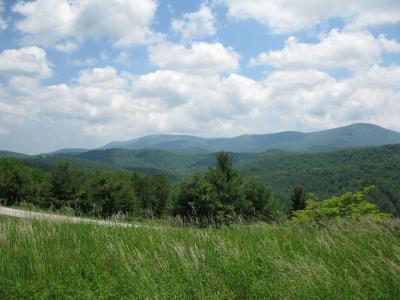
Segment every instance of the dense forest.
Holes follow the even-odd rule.
[[[0,163],[0,198],[5,205],[17,205],[23,203],[29,203],[38,207],[55,210],[72,211],[77,215],[81,215],[108,218],[116,214],[123,214],[136,217],[159,217],[171,215],[180,216],[184,220],[204,220],[222,223],[228,222],[233,215],[239,215],[246,218],[272,218],[278,211],[276,207],[271,207],[272,203],[279,203],[273,197],[270,189],[258,180],[253,178],[241,178],[234,167],[228,154],[222,152],[217,155],[217,166],[209,168],[205,174],[195,174],[174,184],[162,173],[149,175],[123,170],[88,170],[84,171],[71,168],[68,162],[59,165],[51,171],[45,171],[24,165],[21,161],[11,158],[1,158]]]
[[[270,188],[273,193],[273,201],[279,203],[279,210],[287,210],[293,190],[297,187],[302,187],[306,194],[312,194],[317,198],[322,199],[343,194],[347,192],[356,192],[367,186],[375,185],[376,189],[368,197],[371,202],[375,203],[384,211],[400,215],[400,153],[400,145],[389,145],[385,146],[353,149],[318,153],[295,153],[279,151],[269,151],[262,153],[229,153],[239,175],[244,178],[254,177]],[[139,150],[112,149],[88,151],[80,153],[32,156],[23,156],[8,152],[7,156],[14,156],[20,161],[21,166],[28,170],[27,174],[36,173],[41,175],[34,178],[46,178],[62,164],[68,162],[70,172],[77,173],[81,176],[96,177],[88,174],[111,174],[128,177],[136,176],[150,181],[161,176],[169,185],[170,189],[174,190],[177,183],[195,173],[203,173],[207,171],[209,166],[216,165],[215,153],[188,151],[184,153],[156,150]],[[152,207],[142,204],[142,211],[152,210]],[[6,164],[7,159],[1,163]]]
[[[275,193],[286,199],[293,186],[302,186],[307,193],[312,193],[316,197],[321,199],[342,194],[349,191],[354,192],[359,191],[364,187],[373,185],[377,188],[368,196],[370,201],[376,203],[382,210],[400,215],[400,145],[389,145],[385,146],[345,150],[312,154],[289,154],[265,155],[244,163],[237,168],[242,176],[256,176],[269,185]]]
[[[347,150],[314,154],[299,154],[275,152],[254,155],[248,154],[232,154],[221,152],[211,158],[209,154],[195,154],[202,159],[192,162],[199,171],[175,180],[157,168],[149,174],[132,171],[127,168],[112,168],[103,157],[110,152],[96,151],[97,158],[102,157],[102,163],[86,159],[87,164],[79,164],[80,158],[73,157],[64,161],[57,156],[18,159],[9,157],[0,159],[0,198],[4,205],[17,205],[21,203],[29,203],[41,208],[67,211],[79,215],[109,218],[117,213],[140,218],[172,216],[179,216],[184,219],[212,220],[219,222],[228,222],[234,215],[249,219],[258,219],[269,220],[292,215],[291,211],[303,209],[307,198],[317,200],[346,193],[359,191],[368,186],[375,186],[374,190],[365,195],[369,202],[376,203],[381,210],[398,216],[400,211],[399,186],[400,146],[383,146],[385,147]],[[154,151],[161,157],[159,162],[160,166],[171,157],[159,155],[163,152]],[[149,161],[153,152],[141,152]],[[213,165],[204,170],[204,163]],[[189,163],[184,160],[181,164]]]

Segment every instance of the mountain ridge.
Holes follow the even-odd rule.
[[[356,123],[351,125],[318,131],[310,132],[288,131],[266,134],[246,134],[230,138],[207,138],[188,135],[158,134],[149,135],[131,140],[119,142],[112,142],[99,148],[101,150],[118,148],[135,150],[144,149],[173,150],[184,150],[197,149],[212,152],[222,151],[260,153],[269,150],[276,149],[297,152],[313,152],[372,146],[380,146],[388,144],[395,144],[400,143],[400,133],[392,130],[386,129],[377,125],[366,123]]]
[[[66,148],[38,155],[57,155],[64,154],[71,155],[80,154],[96,150],[122,149],[135,150],[162,150],[176,153],[181,155],[197,153],[212,153],[220,151],[243,153],[262,153],[266,151],[279,151],[312,153],[353,148],[371,147],[380,146],[391,144],[400,144],[400,133],[392,130],[386,129],[377,125],[366,123],[357,123],[349,125],[335,128],[312,132],[284,131],[276,133],[262,134],[245,134],[229,138],[209,138],[190,135],[158,134],[147,135],[136,139],[126,141],[112,142],[100,147],[92,149],[80,148]],[[25,156],[26,154],[0,150],[0,157],[18,157]]]

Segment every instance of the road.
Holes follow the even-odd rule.
[[[74,223],[88,223],[107,226],[128,227],[136,228],[139,227],[149,227],[154,228],[146,225],[141,225],[110,221],[106,220],[95,220],[86,218],[82,218],[69,216],[52,214],[39,212],[35,212],[5,207],[0,206],[0,215],[8,216],[12,217],[28,219],[46,220],[59,222]]]

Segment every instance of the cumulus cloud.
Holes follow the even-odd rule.
[[[215,26],[216,20],[210,8],[206,6],[202,6],[198,12],[187,13],[183,15],[182,19],[173,19],[171,25],[171,29],[175,32],[180,34],[183,41],[188,42],[200,39],[207,36],[212,36],[216,34],[216,30]]]
[[[107,66],[103,68],[96,68],[84,70],[79,72],[79,76],[76,80],[79,86],[88,87],[96,87],[104,89],[104,88],[111,89],[126,89],[129,84],[128,78],[127,78],[122,75],[118,75],[117,71],[113,67]]]
[[[364,71],[372,65],[381,63],[383,53],[400,52],[400,45],[397,41],[388,39],[382,35],[376,38],[371,34],[367,32],[340,32],[336,28],[326,35],[321,37],[320,41],[314,44],[302,43],[298,41],[295,37],[289,37],[283,49],[274,51],[264,52],[249,61],[251,66],[262,65],[270,65],[276,68],[295,69],[308,69],[308,68],[325,70],[340,69],[348,69],[352,71]]]
[[[240,55],[231,48],[226,48],[220,43],[211,43],[197,42],[186,48],[184,45],[169,43],[163,43],[149,47],[149,61],[155,66],[162,69],[177,70],[192,73],[209,74],[229,72],[237,70],[239,66]]]
[[[17,76],[29,76],[37,78],[47,78],[51,77],[52,73],[51,66],[47,59],[46,52],[42,48],[36,47],[24,47],[26,48],[4,50],[4,51],[0,53],[0,74],[8,77]]]
[[[158,3],[154,0],[111,0],[107,1],[99,0],[79,0],[75,1],[61,0],[36,0],[34,1],[21,1],[14,5],[12,11],[23,17],[16,22],[16,28],[26,35],[24,37],[24,42],[28,44],[36,44],[46,46],[52,46],[57,44],[59,49],[67,50],[71,48],[66,46],[64,39],[74,38],[78,40],[87,39],[92,39],[109,38],[113,40],[115,46],[125,47],[130,45],[145,44],[161,39],[161,35],[153,32],[150,28]]]
[[[277,0],[266,1],[262,0],[216,0],[216,2],[225,5],[228,9],[228,15],[233,18],[239,20],[253,19],[265,25],[273,32],[292,32],[310,29],[332,18],[340,18],[345,22],[348,29],[357,29],[386,24],[395,24],[400,22],[400,2],[396,0],[370,1],[360,0],[346,1],[348,0],[328,1],[323,1],[307,0],[303,1]]]
[[[169,70],[163,70],[146,74],[139,77],[133,82],[133,91],[136,98],[144,97],[147,99],[152,99],[152,103],[158,103],[160,107],[178,110],[182,113],[190,116],[194,119],[206,121],[210,121],[216,118],[230,118],[230,114],[233,116],[244,113],[252,109],[251,106],[245,106],[257,100],[253,89],[248,88],[258,84],[252,80],[236,74],[232,74],[227,77],[223,77],[211,75],[198,75]]]
[[[337,79],[325,72],[313,69],[305,70],[275,70],[261,80],[256,80],[237,74],[224,75],[188,73],[177,70],[159,70],[138,76],[118,71],[111,67],[97,68],[82,70],[71,83],[46,86],[41,86],[22,79],[8,86],[0,86],[0,127],[7,129],[7,124],[29,124],[30,120],[54,120],[58,122],[79,122],[81,130],[85,135],[114,139],[126,139],[154,132],[203,134],[209,136],[237,135],[243,133],[261,133],[293,129],[310,130],[333,127],[361,121],[375,123],[395,129],[400,129],[398,122],[398,113],[400,109],[400,66],[394,65],[389,67],[373,66],[364,72],[345,79]],[[15,87],[19,88],[20,92],[15,92]]]

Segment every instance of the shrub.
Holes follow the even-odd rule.
[[[371,186],[363,189],[362,191],[355,193],[346,193],[340,196],[333,197],[322,201],[315,199],[308,199],[306,202],[306,206],[304,210],[298,210],[293,212],[294,217],[294,221],[301,222],[318,222],[331,219],[338,218],[359,219],[360,217],[367,216],[376,219],[382,219],[390,216],[390,214],[380,212],[377,206],[374,204],[367,202],[366,195],[373,191],[375,187]]]

